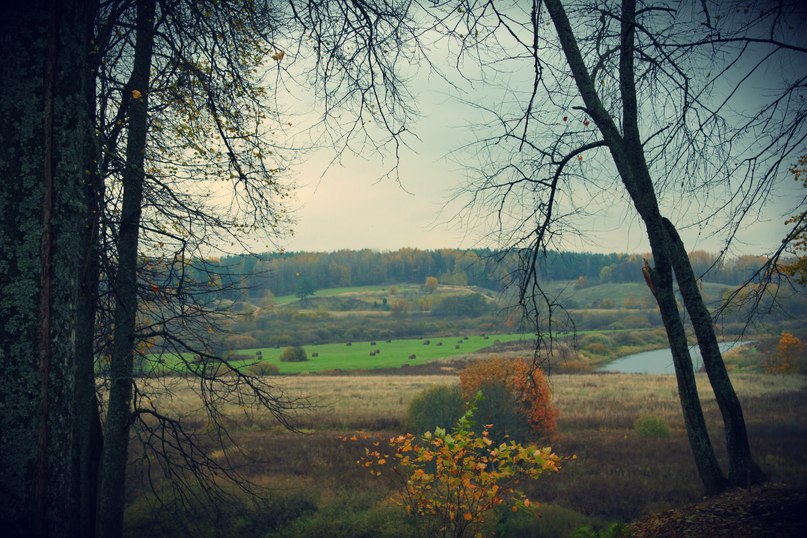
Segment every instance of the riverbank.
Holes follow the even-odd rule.
[[[675,373],[672,354],[670,347],[628,355],[617,359],[598,369],[598,372],[655,374],[671,374]],[[718,343],[722,354],[752,343],[748,341],[730,341]],[[696,344],[689,347],[695,371],[700,371],[702,367],[702,357]]]

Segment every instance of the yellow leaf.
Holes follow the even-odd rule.
[[[471,513],[466,512],[464,515],[464,519],[467,521],[470,521],[473,517]]]
[[[273,60],[278,61],[282,61],[285,55],[285,51],[277,51],[276,53],[271,56]]]
[[[141,99],[142,95],[142,94],[139,90],[135,89],[131,91],[132,97],[132,98],[137,100]]]

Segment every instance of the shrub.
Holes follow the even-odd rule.
[[[480,387],[481,398],[477,403],[477,410],[475,414],[477,421],[475,429],[477,434],[481,434],[485,425],[489,426],[489,436],[496,443],[504,442],[509,438],[521,442],[528,440],[531,433],[531,426],[525,414],[521,412],[520,406],[517,397],[500,381],[492,381],[484,384]]]
[[[300,362],[308,360],[307,353],[302,347],[298,346],[290,346],[285,348],[282,352],[279,359],[283,362]]]
[[[239,335],[229,335],[224,340],[224,346],[229,349],[240,349],[253,347],[257,347],[258,343],[256,339],[249,335],[237,334]]]
[[[634,427],[637,436],[641,438],[668,438],[671,434],[669,427],[662,419],[652,416],[643,416],[636,420]]]
[[[267,361],[262,361],[248,367],[247,372],[252,375],[279,375],[279,369],[276,364],[272,364]]]
[[[601,529],[597,529],[589,525],[584,526],[579,528],[572,534],[572,538],[620,538],[632,536],[631,534],[626,526],[620,523],[613,523]]]
[[[531,507],[532,503],[517,487],[522,480],[530,478],[534,479],[547,471],[557,471],[559,458],[548,448],[539,448],[534,445],[525,446],[514,442],[496,444],[490,439],[487,427],[479,437],[472,430],[475,409],[473,401],[469,410],[449,433],[441,427],[417,437],[410,433],[391,438],[387,447],[375,449],[367,449],[357,462],[376,476],[394,477],[401,491],[395,501],[404,507],[417,526],[418,535],[431,536],[480,536],[484,525],[500,506],[510,505],[512,511]]]
[[[490,359],[474,361],[460,373],[460,385],[463,397],[468,399],[481,389],[484,395],[486,385],[499,385],[511,396],[499,399],[500,405],[511,405],[526,418],[532,433],[537,436],[548,436],[555,432],[558,412],[551,400],[551,389],[548,381],[542,370],[523,359],[509,359],[501,357],[495,357]],[[500,410],[501,415],[506,417],[506,410]]]
[[[584,334],[580,339],[580,343],[581,347],[591,344],[600,344],[606,347],[614,347],[614,340],[609,336],[605,334],[599,333]]]
[[[478,317],[491,311],[491,306],[482,295],[474,293],[472,294],[445,296],[438,304],[432,308],[432,314],[438,316]]]
[[[403,424],[406,431],[419,432],[432,431],[437,427],[447,427],[455,423],[462,415],[464,411],[464,403],[459,386],[455,385],[438,385],[424,390],[417,394],[410,403],[407,409]]]
[[[587,352],[592,355],[599,356],[609,356],[610,349],[603,344],[599,342],[594,342],[586,345],[582,350]]]
[[[782,332],[773,357],[764,361],[763,368],[766,373],[799,373],[800,369],[800,359],[804,352],[805,346],[801,340],[789,332]]]

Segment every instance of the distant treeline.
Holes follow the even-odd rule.
[[[296,252],[259,256],[245,255],[205,261],[208,268],[218,274],[223,281],[256,296],[264,295],[267,290],[276,296],[297,294],[301,288],[316,289],[397,283],[425,282],[426,277],[436,277],[440,284],[477,286],[498,291],[518,266],[517,254],[513,253],[502,255],[486,249],[465,250],[453,249],[425,250],[406,248],[395,251],[347,250],[326,253],[314,252]],[[616,253],[606,254],[551,251],[539,260],[539,275],[546,280],[585,280],[588,285],[604,282],[642,282],[642,255]],[[764,262],[764,258],[757,256],[743,256],[716,264],[716,255],[696,250],[690,256],[696,276],[704,275],[704,281],[736,285],[751,277]]]

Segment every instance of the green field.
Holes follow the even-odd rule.
[[[333,370],[356,370],[386,368],[398,368],[405,364],[415,364],[477,352],[498,342],[527,341],[529,335],[517,334],[498,334],[485,337],[479,335],[463,337],[435,337],[420,339],[400,339],[388,341],[377,340],[374,346],[370,341],[354,342],[349,345],[345,343],[303,346],[309,357],[309,361],[292,363],[279,361],[282,348],[256,348],[239,350],[234,354],[256,356],[256,352],[261,351],[263,360],[278,366],[281,374],[296,374],[306,372],[319,372]],[[378,354],[370,356],[373,350],[379,350]],[[246,361],[239,361],[235,364],[250,364]],[[407,358],[413,354],[417,357],[414,359]]]
[[[515,342],[523,343],[525,349],[531,349],[535,342],[533,334],[511,333],[465,336],[447,336],[333,343],[303,346],[309,359],[302,362],[282,362],[279,358],[285,347],[259,347],[229,350],[224,354],[230,365],[240,369],[263,363],[275,365],[281,375],[343,371],[370,370],[405,367],[482,352],[494,345]],[[623,355],[664,347],[664,341],[659,341],[659,336],[664,334],[653,329],[584,330],[576,333],[581,349],[593,354],[586,359],[594,366]],[[186,368],[184,362],[193,362],[191,354],[184,354],[184,361],[180,361],[178,355],[167,353],[160,356],[155,354],[148,357],[149,374],[181,372]],[[587,347],[586,335],[609,335],[617,340],[609,342],[609,353],[598,355]],[[644,345],[634,343],[638,334],[643,334]],[[617,335],[633,336],[628,343],[622,340]],[[553,337],[560,338],[572,335],[565,333],[556,333]]]

